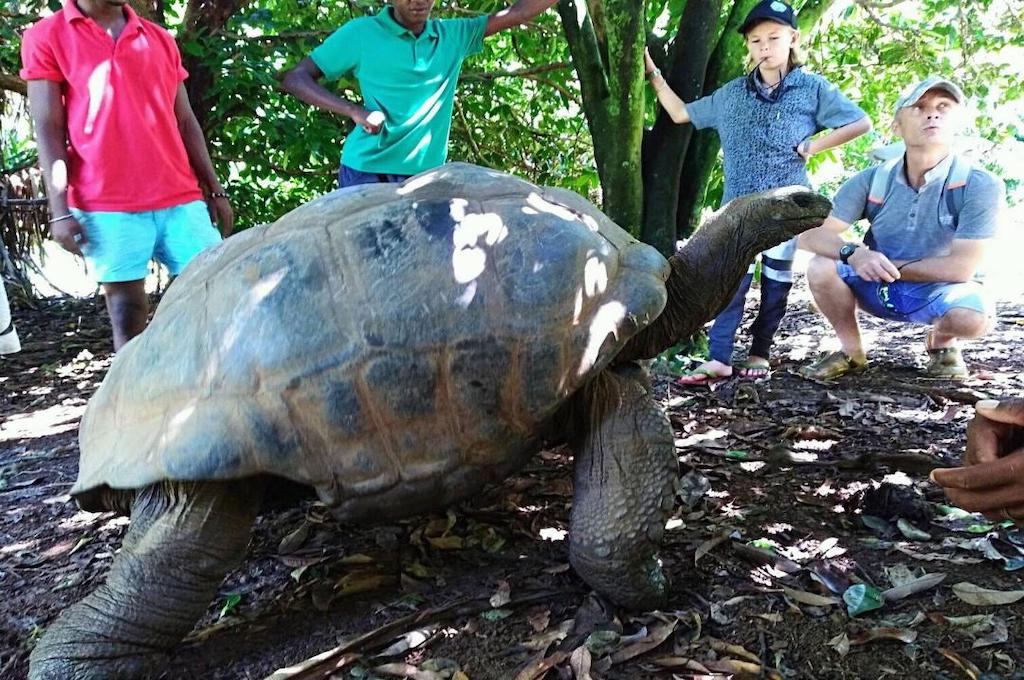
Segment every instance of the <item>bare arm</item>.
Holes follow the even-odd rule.
[[[67,152],[67,122],[60,84],[54,81],[42,80],[30,80],[27,84],[27,93],[37,141],[39,160],[47,187],[48,200],[52,219],[60,220],[50,224],[51,235],[66,251],[81,255],[80,246],[88,242],[82,226],[70,215],[67,199],[68,179]]]
[[[651,78],[651,85],[661,105],[675,123],[680,124],[690,122],[690,116],[685,104],[675,93],[660,74]],[[645,47],[645,67],[646,73],[649,77],[657,69],[647,49]]]
[[[234,214],[224,190],[215,173],[202,130],[192,110],[184,84],[179,84],[174,103],[174,112],[180,133],[189,161],[202,189],[207,196],[207,202],[212,220],[218,224],[222,235],[226,237],[232,233],[234,226]]]
[[[368,122],[367,117],[369,113],[364,107],[334,94],[319,83],[324,74],[311,58],[306,57],[293,68],[284,74],[281,86],[284,90],[306,103],[327,111],[348,117],[372,134],[380,130],[380,123],[372,124]]]
[[[800,234],[798,242],[800,247],[817,255],[839,261],[839,251],[846,242],[841,235],[849,227],[848,223],[830,215],[821,226]],[[862,279],[879,282],[891,282],[901,278],[901,273],[898,269],[898,263],[893,262],[883,254],[872,250],[865,245],[860,245],[854,253],[846,261]]]
[[[802,151],[798,146],[798,152],[806,158],[822,152],[842,145],[872,130],[872,124],[869,118],[865,116],[859,120],[831,131],[821,137],[801,143]]]
[[[820,226],[802,233],[798,238],[799,247],[821,256],[833,259],[838,259],[839,250],[846,242],[840,235],[849,228],[848,224],[830,214]]]
[[[978,270],[989,250],[990,239],[953,239],[950,254],[940,257],[925,258],[917,261],[896,261],[897,266],[902,266],[901,273],[902,280],[924,282],[965,282],[970,280]]]
[[[559,0],[518,0],[515,4],[490,16],[486,25],[484,36],[486,37],[519,25],[526,23],[556,4]]]

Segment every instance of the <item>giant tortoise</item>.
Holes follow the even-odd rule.
[[[628,234],[579,196],[471,165],[450,164],[395,185],[372,185],[334,192],[292,211],[271,226],[247,230],[199,256],[167,292],[149,328],[120,351],[80,424],[80,473],[72,492],[83,509],[130,509],[131,526],[103,585],[59,616],[32,652],[30,674],[38,679],[141,677],[152,671],[204,613],[226,573],[241,562],[260,503],[281,479],[311,487],[345,521],[400,517],[453,504],[516,470],[548,442],[568,441],[575,455],[569,558],[578,576],[609,600],[631,609],[656,606],[667,589],[656,555],[671,504],[677,463],[669,420],[651,396],[642,361],[692,333],[725,306],[755,253],[823,222],[829,201],[799,187],[751,196],[730,202],[669,260]]]

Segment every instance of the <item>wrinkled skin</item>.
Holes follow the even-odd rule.
[[[829,201],[808,191],[791,188],[738,199],[719,212],[670,260],[671,270],[667,284],[668,304],[661,316],[628,343],[611,366],[576,393],[546,428],[568,440],[575,451],[574,494],[570,539],[570,560],[577,573],[601,595],[626,608],[645,609],[661,605],[667,586],[656,557],[672,502],[672,485],[677,473],[672,430],[665,414],[651,397],[649,383],[637,360],[652,357],[698,329],[727,304],[755,254],[819,224],[829,214]],[[163,661],[206,609],[223,577],[243,559],[251,525],[259,508],[266,480],[249,478],[227,482],[162,482],[137,491],[130,530],[103,586],[61,615],[32,650],[30,677],[62,679],[143,677],[158,672]]]

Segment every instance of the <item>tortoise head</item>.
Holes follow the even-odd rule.
[[[713,215],[670,260],[671,272],[667,283],[668,301],[662,316],[632,339],[619,355],[620,360],[651,358],[689,336],[724,309],[731,299],[756,254],[820,225],[830,212],[831,204],[828,199],[803,187],[787,187],[736,198]]]

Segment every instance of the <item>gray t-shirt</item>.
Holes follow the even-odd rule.
[[[882,205],[871,224],[870,233],[874,248],[893,260],[906,260],[929,257],[941,257],[949,254],[954,239],[989,239],[997,236],[1001,215],[1005,207],[1005,185],[997,176],[974,164],[968,177],[959,218],[955,220],[942,193],[953,159],[951,155],[925,174],[925,183],[918,191],[908,185],[903,162],[895,168]],[[833,199],[832,216],[848,225],[866,217],[866,206],[875,167],[857,173],[842,185]]]
[[[692,123],[697,129],[714,128],[718,131],[724,154],[725,187],[722,204],[742,195],[790,185],[810,186],[805,161],[795,150],[798,144],[821,130],[838,128],[864,118],[866,114],[823,77],[797,68],[787,75],[776,100],[760,95],[748,83],[748,76],[734,79],[711,94],[686,105]]]

